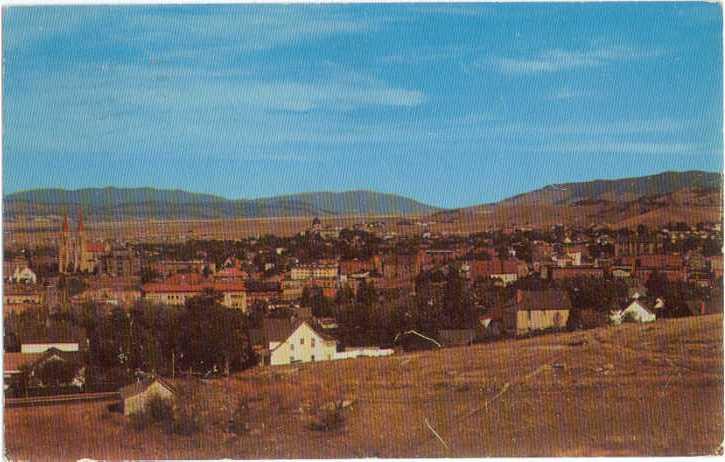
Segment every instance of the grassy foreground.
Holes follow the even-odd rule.
[[[293,367],[259,368],[224,379],[207,381],[198,385],[205,430],[191,437],[170,435],[158,426],[135,432],[122,415],[109,413],[103,403],[11,409],[5,410],[6,452],[10,459],[54,460],[83,458],[106,459],[408,457],[506,456],[703,455],[719,453],[723,437],[723,316],[710,316],[659,321],[651,325],[630,325],[383,358],[311,364]],[[334,399],[351,400],[342,429],[325,432],[309,430],[310,410]],[[241,397],[247,398],[249,432],[240,436],[226,432],[226,422]]]

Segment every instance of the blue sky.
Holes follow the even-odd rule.
[[[17,7],[3,9],[4,108],[3,193],[42,187],[149,186],[213,193],[232,198],[250,198],[305,191],[365,189],[402,194],[439,206],[456,207],[493,201],[552,183],[643,175],[669,170],[722,170],[722,13],[719,5],[699,3],[609,4],[518,4],[294,5]]]

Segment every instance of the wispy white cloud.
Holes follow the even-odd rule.
[[[506,57],[494,57],[491,61],[496,69],[507,74],[519,74],[550,73],[581,68],[597,67],[616,62],[627,61],[632,61],[657,57],[664,53],[660,50],[640,50],[628,47],[618,46],[613,46],[586,50],[570,50],[556,49],[546,50],[534,56],[518,58]]]
[[[325,143],[327,137],[342,144],[362,140],[359,136],[348,137],[352,122],[337,121],[355,110],[378,107],[405,110],[424,104],[426,97],[421,91],[390,85],[368,73],[351,71],[327,66],[328,76],[310,81],[283,80],[267,81],[234,69],[218,69],[214,72],[183,65],[94,65],[81,66],[64,74],[64,79],[55,79],[40,72],[29,73],[21,87],[14,87],[13,91],[25,93],[25,103],[6,115],[6,128],[13,133],[34,133],[33,137],[15,136],[6,139],[6,152],[54,153],[111,153],[119,150],[119,143],[152,152],[201,152],[236,153],[249,159],[277,150],[280,156],[288,155],[289,149],[283,145],[297,141]],[[58,127],[64,127],[62,136],[58,136]]]

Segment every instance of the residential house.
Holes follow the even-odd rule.
[[[567,324],[572,306],[568,294],[562,290],[549,289],[542,291],[533,291],[517,290],[515,301],[504,309],[504,326],[507,331],[520,335],[543,330],[564,328]]]
[[[655,308],[643,299],[638,299],[631,302],[625,309],[618,313],[618,315],[621,319],[622,322],[630,322],[643,323],[654,322],[656,319]]]
[[[136,382],[120,389],[119,393],[121,397],[123,412],[126,416],[145,411],[150,400],[154,397],[172,401],[177,393],[176,388],[169,382],[159,377],[154,377]]]
[[[310,321],[301,319],[293,321],[286,319],[268,319],[264,319],[264,334],[267,350],[263,356],[263,363],[269,365],[280,365],[304,362],[334,360],[337,349],[337,340],[325,333]]]
[[[16,267],[11,277],[10,276],[10,281],[17,284],[37,284],[37,277],[35,273],[28,267],[20,268],[22,267]]]
[[[63,386],[73,385],[81,388],[85,382],[85,371],[81,354],[76,351],[65,351],[52,347],[42,352],[20,353],[3,353],[4,389],[8,397],[19,397],[21,382],[21,377],[23,373],[27,374],[24,381],[26,385],[48,386],[52,384],[42,382],[38,373],[44,366],[51,362],[58,361],[69,364],[77,368],[76,376],[68,383],[59,384]]]
[[[25,268],[29,267],[29,263],[28,259],[24,256],[18,256],[7,260],[3,260],[3,278],[9,280],[16,270]]]

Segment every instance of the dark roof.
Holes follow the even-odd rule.
[[[131,384],[124,387],[119,390],[119,393],[124,400],[130,397],[134,396],[143,392],[151,385],[156,381],[162,384],[165,388],[169,389],[172,393],[176,393],[176,388],[169,382],[159,377],[153,377],[148,379],[142,380]]]
[[[79,352],[70,352],[62,351],[56,348],[52,347],[41,353],[4,353],[3,358],[3,364],[4,372],[18,371],[21,366],[26,365],[33,367],[44,362],[50,358],[56,356],[65,361],[80,362],[81,356]]]
[[[572,307],[570,299],[566,291],[551,289],[540,291],[520,291],[523,299],[511,306],[518,311],[535,311],[558,310],[571,310]]]
[[[25,332],[16,332],[21,344],[56,343],[78,343],[80,347],[86,340],[86,333],[84,328],[65,323],[58,323],[42,329]]]
[[[324,332],[322,328],[316,323],[310,320],[299,319],[294,321],[287,319],[283,319],[265,318],[263,327],[264,335],[266,342],[284,342],[302,323],[306,323],[312,330],[325,340],[336,340],[334,337]]]
[[[263,332],[267,342],[282,342],[289,337],[297,326],[296,323],[294,324],[287,318],[278,319],[274,318],[265,318],[263,322]]]

